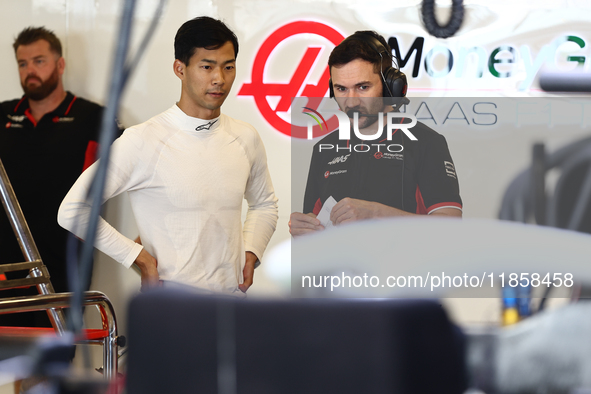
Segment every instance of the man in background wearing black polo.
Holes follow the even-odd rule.
[[[62,78],[65,68],[61,44],[53,32],[43,27],[29,27],[20,32],[13,45],[16,57],[20,79],[24,94],[22,98],[0,103],[0,156],[44,263],[48,269],[55,292],[69,292],[66,265],[66,243],[68,232],[57,225],[57,213],[60,203],[81,172],[95,161],[103,107],[74,95],[64,89]],[[2,210],[0,214],[0,263],[13,263],[25,261],[7,217]],[[35,326],[49,326],[49,321],[45,312],[4,315],[0,316],[0,325]],[[1,291],[0,297],[37,294],[36,288]]]

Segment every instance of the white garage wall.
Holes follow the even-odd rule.
[[[536,60],[545,65],[567,71],[574,69],[575,63],[566,60],[567,56],[589,56],[589,47],[580,48],[571,42],[558,47],[556,40],[569,35],[581,37],[587,43],[591,37],[587,27],[591,17],[591,6],[585,1],[537,1],[534,6],[527,0],[465,1],[467,9],[465,25],[454,38],[442,40],[429,36],[420,24],[417,1],[380,1],[234,0],[169,0],[157,32],[126,90],[120,113],[120,121],[127,126],[142,122],[171,106],[180,97],[180,83],[172,72],[174,34],[183,22],[198,15],[208,15],[221,18],[236,32],[240,41],[236,80],[231,94],[223,108],[225,113],[253,124],[258,130],[266,146],[271,174],[280,202],[280,214],[277,231],[269,247],[289,239],[287,224],[292,207],[290,138],[270,125],[260,113],[252,96],[238,96],[241,86],[252,81],[252,66],[261,45],[272,32],[288,23],[303,20],[324,23],[346,36],[357,30],[373,29],[387,37],[397,36],[404,57],[417,36],[426,38],[418,77],[409,79],[409,96],[453,97],[458,96],[538,96]],[[0,0],[0,61],[1,79],[0,100],[11,99],[22,95],[12,48],[13,38],[26,26],[43,25],[55,31],[64,44],[66,64],[65,83],[67,90],[104,105],[121,6],[119,0]],[[332,46],[324,37],[300,34],[287,39],[272,52],[265,69],[264,83],[288,83],[308,46],[323,48],[315,64],[306,76],[306,83],[317,84]],[[96,260],[93,288],[106,292],[115,304],[119,318],[125,332],[125,309],[128,298],[139,290],[139,277],[102,254]],[[476,58],[466,60],[464,73],[457,75],[461,48],[481,47],[488,57],[500,45],[514,46],[517,54],[512,65],[498,66],[513,73],[507,78],[494,77],[486,66],[481,78],[476,77]],[[136,236],[135,224],[125,196],[110,203],[106,214],[109,221],[131,238]],[[139,1],[135,19],[134,40],[136,44],[146,28],[157,4],[156,0]],[[258,269],[251,293],[255,295],[282,294],[280,286],[268,277],[264,269]],[[458,170],[462,174],[461,162],[471,156],[471,147],[464,141],[451,137],[450,145]],[[494,217],[497,207],[490,203],[486,206],[472,205],[467,215],[475,217]],[[447,52],[454,54],[455,66],[449,73],[444,72]],[[510,170],[519,171],[527,160],[520,157]],[[404,70],[410,77],[415,58],[411,58]],[[467,177],[461,188],[470,197],[470,185]],[[560,142],[571,140],[585,132],[580,129]],[[424,59],[432,48],[433,57],[427,67]],[[302,191],[294,191],[294,198],[301,199]],[[586,61],[581,69],[589,69]],[[278,98],[269,98],[273,104]]]

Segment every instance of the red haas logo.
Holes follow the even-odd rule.
[[[314,34],[325,38],[335,46],[339,44],[345,37],[331,27],[318,22],[306,21],[296,21],[288,24],[274,31],[262,44],[255,58],[252,69],[251,82],[243,84],[237,96],[252,96],[259,110],[268,123],[283,134],[296,138],[307,139],[307,127],[293,125],[281,118],[276,112],[289,112],[292,98],[297,96],[310,97],[306,106],[316,111],[321,102],[321,98],[325,96],[328,90],[328,83],[330,76],[327,64],[322,75],[316,84],[306,82],[322,48],[314,47],[308,47],[296,68],[295,72],[288,83],[265,83],[263,79],[264,71],[268,64],[269,57],[279,44],[290,37],[302,34]],[[314,137],[319,137],[337,128],[338,122],[334,116],[327,121],[328,130],[321,130],[320,126],[314,126]],[[273,110],[267,100],[267,96],[279,96],[280,100]]]

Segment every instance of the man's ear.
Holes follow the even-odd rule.
[[[57,62],[58,71],[59,75],[63,75],[63,74],[65,70],[65,59],[62,57],[60,57]]]
[[[184,80],[186,66],[183,62],[176,58],[173,64],[173,70],[175,74],[179,79]]]

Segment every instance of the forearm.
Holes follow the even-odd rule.
[[[274,197],[262,204],[255,206],[249,207],[244,225],[243,232],[245,250],[253,253],[259,258],[261,258],[276,228],[278,217],[278,210],[277,201]]]
[[[439,209],[427,215],[422,215],[408,212],[395,208],[391,207],[378,203],[372,203],[375,204],[374,218],[378,218],[385,217],[402,216],[429,217],[451,217],[462,218],[462,211],[458,209],[452,208],[447,208]]]
[[[95,164],[82,174],[67,194],[59,208],[58,215],[58,224],[82,239],[86,238],[92,205],[86,196],[94,175]],[[131,265],[142,249],[142,246],[137,244],[132,240],[124,236],[111,226],[101,217],[99,217],[94,245],[98,249],[122,264],[127,267]]]
[[[337,225],[339,224],[361,220],[392,217],[404,217],[408,216],[421,217],[426,217],[427,215],[416,214],[408,212],[379,203],[370,201],[347,198],[343,198],[332,209],[330,218],[333,223]],[[461,210],[449,207],[443,207],[433,211],[430,216],[453,217],[461,217]]]
[[[406,216],[421,216],[414,213],[404,211],[400,209],[388,206],[380,203],[372,202],[372,206],[373,218],[399,217]]]

